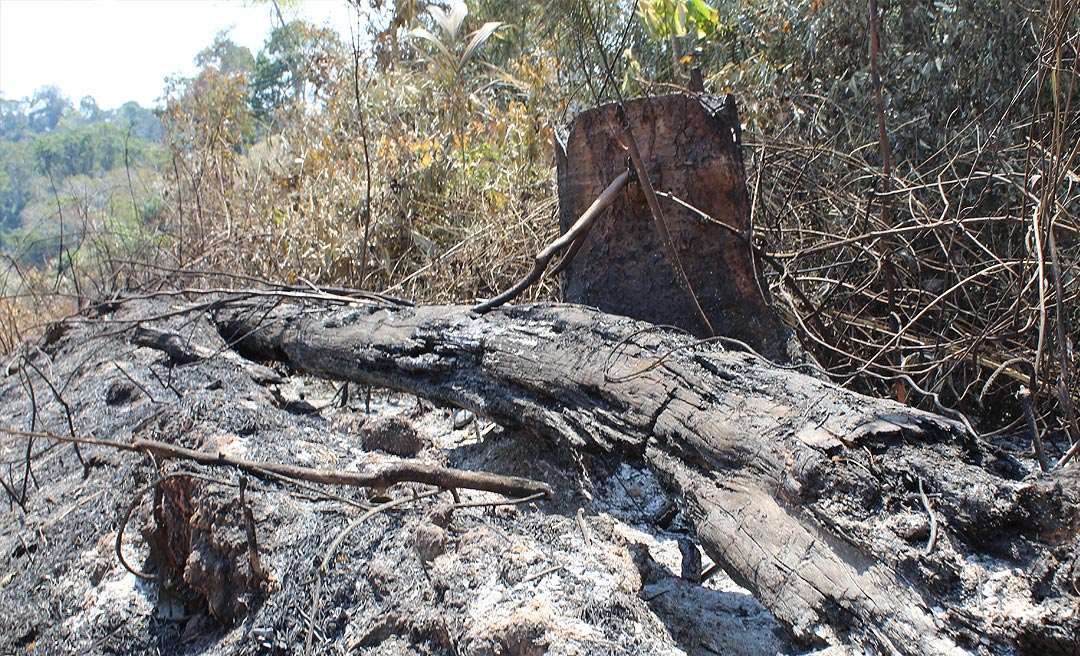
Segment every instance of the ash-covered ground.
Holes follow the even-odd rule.
[[[673,501],[645,467],[599,454],[583,454],[406,395],[302,377],[243,359],[226,345],[203,312],[184,301],[131,301],[58,325],[2,362],[0,385],[4,502],[0,524],[0,654],[447,654],[451,655],[616,654],[716,654],[754,656],[801,653],[762,606],[720,572],[701,583],[692,580],[699,552]],[[237,469],[166,461],[101,445],[81,445],[83,465],[71,445],[11,430],[129,443],[143,437],[238,459],[353,472],[402,457],[450,467],[524,476],[549,483],[556,491],[552,499],[515,504],[498,495],[464,489],[457,495],[410,482],[379,490],[313,485],[238,473]],[[142,577],[125,569],[114,549],[120,529],[123,560]]]

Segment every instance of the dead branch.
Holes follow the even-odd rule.
[[[412,461],[403,461],[380,464],[366,472],[352,472],[337,470],[323,470],[268,462],[250,461],[202,451],[197,451],[140,437],[132,442],[132,449],[152,454],[163,459],[182,459],[210,466],[227,466],[257,475],[263,471],[307,482],[358,487],[383,488],[402,482],[416,482],[446,489],[463,488],[486,491],[517,497],[530,496],[539,493],[550,495],[552,491],[548,484],[523,478],[490,473],[454,469]]]
[[[258,476],[267,474],[313,483],[359,487],[384,488],[403,482],[414,482],[449,489],[463,488],[492,492],[514,497],[528,497],[538,494],[549,496],[553,491],[548,484],[519,477],[448,468],[411,461],[400,461],[381,464],[366,472],[354,472],[316,469],[276,463],[239,459],[203,451],[198,451],[146,438],[137,438],[129,444],[101,439],[66,437],[43,432],[31,432],[0,428],[0,432],[23,438],[42,438],[61,442],[101,446],[126,451],[150,454],[162,459],[176,459],[192,461],[202,465],[231,467]]]
[[[627,183],[630,177],[628,171],[616,177],[567,232],[536,256],[532,270],[509,290],[473,308],[474,313],[482,314],[506,303],[515,298],[542,276],[553,257],[561,251],[568,249],[567,253],[559,267],[560,271],[571,260],[595,221],[614,200],[617,194]]]

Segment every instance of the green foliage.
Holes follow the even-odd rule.
[[[21,213],[33,197],[34,185],[36,176],[33,165],[26,153],[26,144],[12,141],[0,141],[0,236],[21,226]]]
[[[196,65],[203,69],[210,68],[215,68],[226,76],[240,75],[251,79],[254,75],[256,67],[255,58],[247,47],[237,45],[229,38],[227,32],[219,32],[215,37],[214,42],[198,54],[195,59]]]
[[[31,102],[2,101],[2,134],[0,140],[0,249],[26,265],[44,265],[60,254],[62,232],[68,233],[65,249],[78,242],[85,230],[118,220],[138,225],[139,219],[130,208],[142,196],[144,205],[155,194],[136,177],[149,174],[146,167],[160,165],[160,123],[154,114],[132,102],[115,111],[101,109],[91,96],[82,99],[76,111],[56,88],[43,88]],[[76,218],[81,230],[73,231],[72,225],[61,226],[65,219]],[[49,113],[61,106],[64,114],[56,121]]]
[[[30,103],[28,115],[28,126],[30,130],[37,133],[48,132],[54,129],[63,117],[72,107],[70,100],[64,95],[60,89],[54,86],[45,86],[36,91]]]
[[[74,121],[35,138],[30,145],[31,155],[38,171],[46,175],[52,175],[59,179],[80,175],[92,177],[99,176],[123,164],[124,147],[126,132],[121,126],[111,123],[99,123],[95,125],[80,125]],[[142,152],[142,142],[136,142]],[[143,153],[137,152],[137,157]]]
[[[98,105],[95,99],[91,96],[85,96],[80,100],[80,104],[78,109],[79,115],[83,122],[90,124],[101,122],[107,117],[107,113],[102,110]]]
[[[330,62],[340,57],[342,48],[339,38],[334,31],[299,20],[294,20],[274,28],[269,38],[255,60],[251,91],[251,106],[256,118],[265,122],[308,104],[314,105],[320,102],[330,82]]]
[[[160,144],[163,140],[163,134],[162,123],[155,112],[140,106],[137,102],[129,101],[115,111],[112,120],[126,130],[132,139],[140,140],[149,144]]]
[[[23,103],[13,100],[8,100],[0,97],[0,141],[17,141],[23,138],[29,132],[29,123]]]
[[[720,27],[717,10],[702,0],[639,0],[638,5],[639,15],[651,38],[658,41],[675,37],[684,37],[692,32],[698,39],[707,39],[718,31]]]

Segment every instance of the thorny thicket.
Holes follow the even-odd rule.
[[[1076,95],[1080,25],[1077,0],[1057,0],[1033,8],[1006,1],[904,3],[749,0],[717,7],[699,0],[517,2],[477,0],[467,16],[456,3],[397,2],[393,8],[355,0],[357,21],[351,44],[320,28],[283,20],[263,55],[276,62],[277,86],[259,86],[223,47],[204,53],[200,75],[171,84],[162,114],[171,156],[160,177],[164,205],[136,245],[84,251],[65,272],[59,289],[87,299],[141,286],[274,283],[362,288],[429,302],[470,301],[503,290],[529,268],[532,256],[556,235],[552,134],[579,110],[614,98],[681,89],[690,66],[702,67],[710,91],[736,94],[742,114],[757,244],[771,255],[763,265],[779,309],[830,373],[875,393],[896,395],[914,404],[959,409],[983,432],[1024,427],[1018,390],[1031,389],[1038,431],[1065,441],[1076,441],[1078,294],[1080,178],[1076,171],[1080,124]],[[28,322],[27,299],[4,297],[4,330]],[[557,285],[551,280],[528,292],[531,298],[555,298]],[[51,275],[22,271],[23,290],[34,290],[33,277],[52,284]]]

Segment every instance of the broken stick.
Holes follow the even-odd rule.
[[[568,252],[560,269],[572,258],[597,218],[615,199],[618,192],[626,185],[630,178],[630,171],[625,171],[612,181],[566,233],[549,245],[536,256],[532,270],[516,284],[505,292],[473,308],[473,312],[482,314],[511,300],[539,279],[543,274],[551,260],[558,252],[568,248]]]
[[[133,441],[132,448],[150,453],[164,459],[184,459],[212,466],[230,466],[257,475],[262,472],[268,472],[290,478],[319,483],[363,487],[384,488],[400,482],[416,482],[444,488],[466,488],[492,492],[517,497],[531,496],[539,493],[550,496],[552,491],[548,484],[519,477],[499,475],[493,473],[454,469],[411,461],[385,463],[365,472],[316,469],[268,462],[250,461],[202,451],[193,450],[153,440],[140,438]]]
[[[184,459],[210,466],[229,466],[257,476],[268,473],[287,478],[315,483],[361,487],[385,488],[400,482],[415,482],[449,489],[462,488],[493,492],[517,498],[539,495],[551,497],[552,489],[548,484],[525,478],[484,472],[454,469],[411,461],[401,461],[382,464],[364,472],[316,469],[276,463],[231,458],[219,453],[192,450],[152,439],[138,438],[129,443],[101,439],[69,437],[43,432],[34,432],[0,428],[0,432],[17,437],[50,439],[58,442],[102,446],[125,451],[151,454],[163,459]]]

